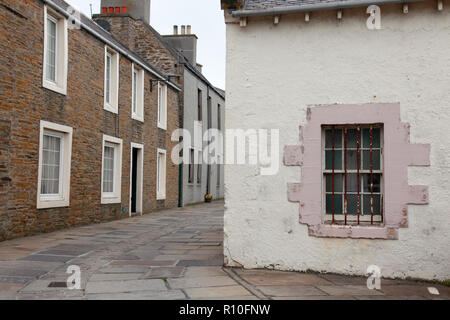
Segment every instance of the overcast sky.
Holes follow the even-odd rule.
[[[220,8],[220,0],[152,0],[151,13],[151,25],[161,34],[173,34],[173,25],[192,25],[192,32],[198,36],[198,42],[197,57],[198,63],[203,64],[203,73],[213,85],[225,89],[225,27],[223,13]],[[93,13],[100,13],[100,0],[65,0],[69,3],[80,10],[85,14],[90,17],[90,5],[92,3]]]

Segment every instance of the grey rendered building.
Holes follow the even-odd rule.
[[[197,37],[191,33],[191,26],[182,26],[180,35],[175,25],[173,35],[163,37],[167,44],[178,51],[185,58],[183,76],[184,102],[183,121],[183,128],[189,131],[191,136],[190,149],[183,151],[188,153],[184,159],[189,159],[189,163],[183,165],[181,172],[182,178],[182,187],[180,199],[180,204],[185,205],[204,201],[206,194],[210,194],[214,200],[224,198],[224,175],[223,164],[208,164],[201,161],[205,155],[208,143],[202,139],[210,128],[223,132],[225,113],[225,92],[213,86],[202,74],[202,66],[197,63]],[[219,151],[217,156],[223,160],[223,153]]]

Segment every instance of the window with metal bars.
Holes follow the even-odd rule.
[[[323,152],[323,209],[326,222],[333,224],[355,225],[366,224],[380,224],[383,220],[383,124],[371,124],[369,125],[323,126],[322,140]]]

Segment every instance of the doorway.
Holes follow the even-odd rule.
[[[143,185],[143,152],[144,148],[142,144],[131,143],[131,152],[130,175],[130,216],[143,213],[142,203]]]

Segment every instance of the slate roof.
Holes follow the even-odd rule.
[[[335,8],[344,8],[366,6],[373,4],[401,3],[418,2],[425,1],[423,0],[392,0],[388,1],[384,0],[364,0],[360,1],[350,0],[245,0],[243,7],[236,11],[236,16],[259,15],[264,15],[264,11],[274,10],[281,13],[289,13],[314,10],[321,10],[332,7]]]
[[[246,0],[243,9],[246,10],[257,10],[268,9],[278,7],[289,7],[306,5],[310,4],[327,3],[332,3],[347,2],[350,0]]]
[[[181,89],[171,82],[166,80],[168,75],[146,61],[120,42],[114,36],[99,25],[97,23],[80,12],[80,20],[83,25],[88,27],[124,51],[129,57],[143,66],[145,66],[153,71],[161,80],[165,80],[167,84],[179,90]],[[148,24],[149,29],[156,35],[161,42],[165,44],[167,48],[174,56],[178,58],[181,63],[184,63],[187,68],[199,78],[212,88],[217,93],[225,100],[225,95],[219,91],[210,83],[206,77],[193,66],[189,62],[180,52],[168,44],[160,34],[149,25]],[[65,0],[52,0],[55,4],[67,13],[70,6]]]

